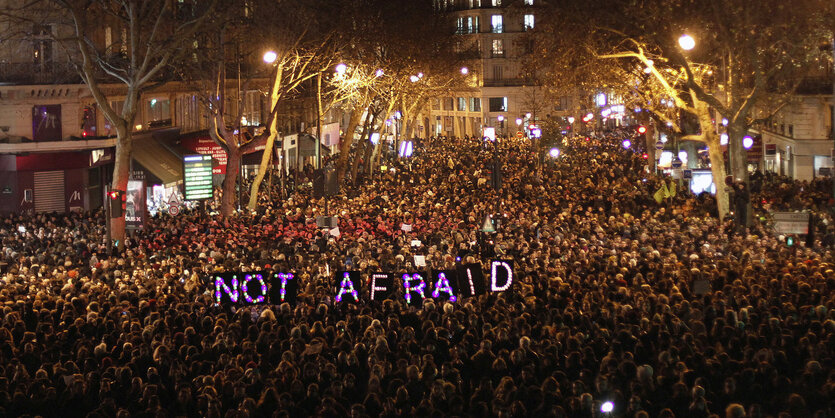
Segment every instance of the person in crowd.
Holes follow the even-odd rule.
[[[473,416],[598,417],[604,402],[613,402],[612,417],[668,417],[835,416],[835,265],[832,258],[832,217],[825,210],[830,185],[765,178],[761,193],[753,193],[754,221],[747,235],[724,233],[726,225],[715,216],[715,200],[682,191],[659,204],[652,198],[661,180],[649,171],[641,153],[622,149],[623,130],[568,141],[557,159],[540,165],[525,139],[502,138],[496,150],[484,147],[481,138],[420,141],[410,161],[393,160],[344,194],[329,198],[329,214],[339,217],[338,233],[316,228],[316,217],[324,214],[324,200],[311,198],[308,169],[292,173],[289,182],[273,181],[259,197],[259,211],[226,218],[196,210],[155,216],[112,254],[106,248],[102,213],[11,215],[0,218],[0,416],[121,417]],[[402,296],[354,305],[334,303],[334,272],[349,266],[362,273],[413,271],[415,254],[425,256],[429,269],[453,269],[457,263],[486,263],[494,257],[513,260],[517,276],[511,290],[451,301],[427,300],[420,306],[408,306]],[[207,276],[222,271],[292,271],[300,282],[296,304],[268,304],[255,307],[215,306]],[[788,248],[760,219],[765,207],[815,210],[815,239]],[[498,191],[490,183],[493,158],[502,159],[503,185]],[[496,233],[480,232],[487,214],[497,221]]]

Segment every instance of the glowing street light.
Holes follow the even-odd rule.
[[[424,74],[421,72],[417,74],[418,79],[419,78],[423,78]]]
[[[529,119],[532,117],[532,114],[529,112],[527,112],[525,116],[528,120]]]
[[[335,68],[336,74],[340,75],[344,75],[347,71],[347,65],[343,63],[339,63]]]
[[[695,39],[691,36],[687,34],[683,34],[678,40],[679,44],[682,49],[687,51],[692,50],[695,46]]]
[[[263,61],[268,64],[271,64],[275,62],[277,58],[277,53],[273,51],[268,51],[264,53],[263,57]]]
[[[569,124],[573,124],[575,120],[576,119],[572,116],[569,116],[567,119]]]
[[[378,69],[375,74],[377,76],[375,77],[380,77],[384,75],[384,71],[382,69]]]
[[[466,67],[462,67],[460,71],[462,73],[460,74],[467,75],[469,73],[469,69]]]
[[[413,75],[411,76],[410,77],[410,81],[414,83],[418,81],[419,81],[420,78],[418,76],[414,75]]]
[[[499,122],[503,122],[505,118],[504,117],[503,115],[499,115],[497,118],[497,119]]]
[[[609,401],[605,401],[601,406],[601,412],[607,414],[611,413],[613,410],[614,406],[613,402]]]
[[[557,148],[551,148],[549,152],[549,155],[553,158],[558,158],[560,154],[560,150]]]
[[[753,145],[753,138],[749,136],[745,136],[743,139],[743,147],[746,149],[750,149]]]
[[[632,144],[630,140],[629,139],[625,139],[622,143],[623,147],[626,149],[628,149],[631,145]]]
[[[724,146],[728,144],[729,138],[728,134],[726,133],[722,133],[720,136],[720,145]]]
[[[523,120],[521,118],[517,118],[516,121],[517,126],[520,126],[522,124]]]

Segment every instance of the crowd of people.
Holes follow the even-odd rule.
[[[225,218],[195,210],[172,216],[160,214],[126,240],[124,250],[108,255],[102,213],[11,215],[2,218],[2,280],[0,287],[0,416],[123,417],[422,416],[571,417],[835,417],[835,270],[831,250],[832,221],[819,188],[788,182],[752,194],[756,215],[747,234],[728,234],[709,197],[680,193],[659,203],[652,197],[662,179],[649,171],[641,153],[622,148],[623,131],[567,140],[558,158],[536,159],[527,140],[505,139],[496,148],[480,139],[434,140],[417,147],[411,160],[394,162],[370,176],[352,192],[327,199],[312,199],[309,188],[299,187],[283,200],[276,181],[262,196],[257,213]],[[495,257],[513,260],[517,276],[511,290],[452,302],[428,299],[420,306],[408,307],[402,297],[358,304],[336,304],[333,271],[348,269],[365,273],[414,271],[414,255],[424,255],[429,268],[448,269],[459,263],[486,263]],[[292,271],[301,283],[296,303],[253,307],[215,306],[206,277],[216,271]],[[770,229],[762,204],[816,210],[816,240],[789,246]],[[316,228],[316,216],[338,215],[338,232]],[[486,213],[498,220],[496,233],[480,232]],[[498,192],[490,181],[497,160],[504,176]],[[605,402],[611,402],[612,412],[600,412]]]

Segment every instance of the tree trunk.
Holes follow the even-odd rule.
[[[717,211],[720,220],[724,221],[730,210],[729,194],[725,183],[726,171],[724,158],[719,138],[715,131],[710,113],[709,107],[706,102],[700,100],[691,91],[691,97],[694,103],[694,108],[700,127],[704,141],[707,146],[711,165],[711,173],[713,177],[713,183],[716,188]]]
[[[391,100],[389,104],[385,113],[383,114],[381,123],[378,132],[380,136],[378,143],[374,147],[371,159],[371,164],[369,170],[373,171],[378,165],[382,147],[386,138],[384,138],[384,133],[386,130],[386,124],[385,122],[391,114],[395,104],[396,100]]]
[[[360,142],[357,148],[351,170],[351,178],[354,185],[356,185],[358,172],[361,161],[363,161],[367,158],[366,151],[369,147],[370,137],[369,133],[373,130],[373,123],[376,117],[371,111],[369,111],[364,124],[360,138]]]
[[[227,162],[225,178],[222,184],[221,209],[221,213],[223,217],[227,217],[232,216],[235,212],[235,206],[237,194],[236,187],[240,171],[241,157],[241,151],[240,147],[234,146],[229,146],[227,150]],[[232,144],[234,142],[230,141],[226,143]]]
[[[741,181],[748,185],[748,172],[747,167],[748,163],[747,152],[743,145],[743,138],[747,135],[747,130],[740,123],[731,122],[728,127],[729,142],[728,147],[729,153],[733,152],[735,164],[731,167],[734,178],[734,181]]]
[[[257,203],[259,189],[265,175],[270,168],[269,164],[274,145],[274,141],[277,135],[276,131],[273,129],[267,139],[264,151],[263,152],[258,172],[251,186],[249,200],[246,208],[250,210],[255,210]],[[297,142],[297,151],[300,146]]]
[[[352,111],[348,126],[342,139],[339,145],[340,153],[337,162],[336,170],[338,182],[341,184],[344,178],[345,171],[347,167],[348,159],[355,131],[359,123],[360,118],[362,115],[362,108],[357,108]]]
[[[132,133],[129,127],[125,126],[117,130],[118,136],[115,155],[113,175],[111,187],[113,190],[126,191],[129,178],[132,152]],[[111,238],[118,243],[118,249],[124,248],[124,242],[126,235],[126,229],[125,216],[124,211],[120,217],[109,219],[111,226]]]

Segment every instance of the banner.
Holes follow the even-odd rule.
[[[360,272],[343,270],[335,272],[333,279],[334,303],[361,304],[363,300],[376,301],[401,297],[410,306],[421,307],[425,298],[440,301],[457,302],[462,297],[472,297],[485,294],[488,290],[481,264],[475,263],[460,266],[455,270],[433,270],[430,274],[422,272],[414,272],[399,274],[380,272],[371,274],[365,282],[368,286],[367,293],[362,287],[364,282]],[[275,272],[227,272],[213,274],[209,279],[209,289],[216,305],[233,305],[244,306],[262,304],[279,305],[283,303],[295,304],[299,289],[299,283],[293,273]],[[512,260],[493,260],[490,265],[490,283],[489,291],[493,293],[510,291],[515,280]]]
[[[142,229],[144,226],[144,222],[146,215],[146,193],[145,182],[141,180],[129,180],[126,188],[125,199],[125,218],[126,228],[131,229]]]

